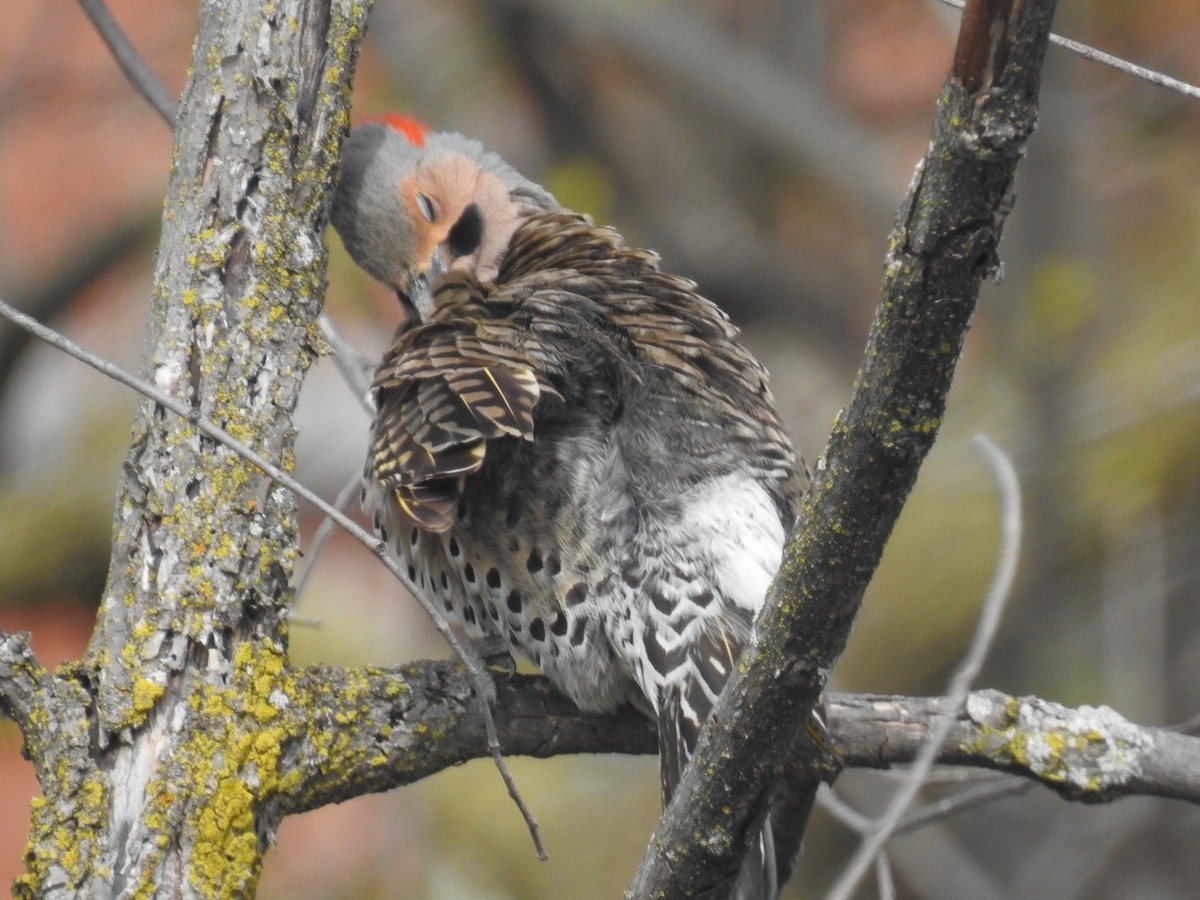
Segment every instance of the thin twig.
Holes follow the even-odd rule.
[[[989,779],[936,802],[925,805],[904,818],[896,827],[894,835],[906,834],[920,829],[935,821],[941,821],[968,809],[1006,797],[1022,794],[1033,788],[1037,783],[1013,776],[1000,776]]]
[[[173,127],[177,116],[178,105],[155,75],[129,40],[102,0],[78,0],[79,5],[90,19],[109,48],[114,58],[130,82],[161,116]]]
[[[820,808],[857,835],[861,837],[869,833],[872,824],[872,820],[857,810],[839,796],[834,790],[823,785],[817,795],[817,803]]]
[[[371,392],[371,376],[374,366],[340,331],[327,314],[321,313],[318,318],[318,326],[323,336],[333,351],[333,359],[344,380],[369,416],[374,417],[375,410]]]
[[[439,611],[417,588],[398,564],[388,555],[385,544],[260,454],[200,416],[197,411],[141,379],[90,352],[0,300],[0,315],[44,341],[153,401],[192,424],[201,432],[255,465],[273,480],[313,505],[367,547],[412,594],[426,611],[455,654],[463,663],[478,697],[490,754],[510,794],[525,820],[540,860],[548,856],[540,838],[539,827],[520,795],[501,753],[494,720],[489,705],[489,682],[478,654],[463,645]]]
[[[884,853],[879,853],[875,864],[877,887],[880,900],[894,900],[896,895],[895,880],[888,856]]]
[[[1167,726],[1167,730],[1173,731],[1188,735],[1200,735],[1200,713],[1178,724]]]
[[[1091,61],[1110,66],[1122,72],[1177,92],[1194,99],[1200,99],[1200,87],[1165,74],[1133,63],[1071,39],[1051,34],[1051,43],[1064,47]]]
[[[1091,61],[1112,67],[1122,72],[1177,92],[1194,99],[1200,99],[1200,87],[1128,61],[1083,43],[1052,33],[1049,38],[1051,43],[1065,48]],[[963,10],[965,0],[938,0],[943,4]]]
[[[325,516],[315,532],[311,543],[305,555],[305,563],[295,579],[292,608],[294,612],[319,555],[332,532],[336,523],[331,517]],[[339,511],[344,511],[361,489],[362,478],[357,472],[345,485],[334,502],[333,507]],[[293,616],[290,621],[296,621]]]
[[[139,209],[122,222],[109,226],[98,232],[68,239],[67,243],[82,249],[72,252],[70,258],[59,260],[45,280],[15,298],[13,306],[42,321],[54,320],[83,291],[107,274],[133,251],[158,234],[159,214],[150,215]],[[0,396],[4,392],[25,348],[33,339],[29,333],[20,329],[0,327]]]
[[[930,728],[928,737],[914,761],[908,778],[893,797],[872,833],[865,838],[827,895],[827,900],[849,900],[857,886],[899,824],[927,777],[953,724],[953,717],[963,706],[972,683],[977,678],[993,642],[1004,606],[1014,582],[1018,559],[1022,517],[1019,485],[1011,460],[985,435],[978,435],[974,442],[990,463],[999,488],[1001,500],[1001,542],[997,566],[983,604],[982,612],[966,656],[951,680],[947,694],[941,704],[943,712]]]

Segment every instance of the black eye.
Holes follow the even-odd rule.
[[[431,223],[435,221],[436,217],[436,208],[434,202],[428,195],[418,192],[415,197],[416,203],[421,215]]]
[[[482,239],[483,225],[482,217],[476,204],[472,203],[465,208],[462,214],[450,231],[447,240],[447,245],[452,257],[456,258],[468,255],[476,251],[479,247]]]

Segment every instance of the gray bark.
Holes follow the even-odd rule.
[[[92,641],[82,662],[50,676],[12,647],[23,693],[7,696],[22,725],[46,800],[34,805],[27,873],[15,887],[22,896],[236,895],[252,892],[263,849],[279,823],[277,796],[288,785],[281,761],[289,747],[290,680],[286,669],[288,582],[297,542],[295,500],[252,465],[199,434],[191,423],[147,401],[137,416],[116,504],[110,571]],[[292,411],[317,342],[314,329],[324,287],[326,192],[347,118],[350,82],[368,6],[344,0],[209,0],[201,5],[198,35],[177,124],[174,162],[155,272],[143,376],[287,469],[291,465]]]

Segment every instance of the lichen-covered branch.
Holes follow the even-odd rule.
[[[414,782],[449,767],[487,755],[478,707],[461,663],[421,661],[398,669],[314,667],[296,675],[293,696],[307,729],[287,754],[288,782],[296,787],[277,798],[288,813]],[[994,769],[1038,781],[1071,801],[1104,802],[1131,795],[1152,795],[1200,803],[1200,737],[1130,723],[1108,707],[1068,707],[1034,697],[1015,697],[992,689],[971,692],[937,753],[938,764]],[[519,675],[496,680],[496,723],[505,754],[542,757],[573,753],[656,754],[656,735],[645,717],[629,707],[611,715],[581,712],[540,676]],[[834,693],[823,697],[831,750],[846,768],[887,768],[913,761],[944,707],[943,698]]]
[[[630,891],[632,897],[725,895],[779,785],[778,776],[797,746],[829,672],[844,647],[867,584],[940,425],[946,398],[982,280],[995,272],[1001,227],[1012,202],[1011,183],[1036,119],[1040,72],[1054,7],[1053,0],[1017,3],[975,0],[982,16],[966,16],[966,47],[941,96],[930,145],[891,238],[882,297],[853,392],[817,464],[780,569],[735,678],[727,685],[699,743],[693,762],[661,820]],[[817,759],[786,774],[789,803],[802,810],[822,772]],[[993,42],[975,52],[977,41]]]
[[[1034,697],[1016,697],[993,690],[980,690],[969,694],[938,754],[939,764],[990,768],[1036,780],[1070,800],[1104,802],[1131,795],[1151,795],[1200,803],[1200,738],[1164,729],[1134,725],[1108,707],[1068,707]],[[846,767],[882,768],[911,761],[928,738],[930,726],[941,708],[941,698],[832,694],[825,701],[833,743]]]
[[[288,752],[288,765],[295,775],[295,789],[277,797],[282,812],[292,813],[413,782],[460,763],[489,755],[479,704],[462,663],[420,662],[397,669],[346,669],[321,665],[296,674],[294,695],[304,720],[304,730]],[[653,753],[658,745],[652,724],[631,710],[614,717],[583,713],[539,676],[517,676],[498,680],[494,711],[504,754],[546,757],[569,753],[604,752]]]
[[[284,748],[270,802],[288,814],[411,783],[463,762],[488,756],[478,705],[461,663],[423,660],[398,668],[314,667],[271,680],[273,695],[256,696],[253,686],[232,686],[221,703],[231,712],[251,715],[265,724],[263,746]],[[1104,802],[1131,795],[1153,795],[1200,803],[1200,737],[1132,724],[1107,707],[1067,707],[1034,697],[1014,697],[991,689],[971,692],[936,755],[939,764],[995,769],[1035,780],[1073,801]],[[504,753],[541,758],[571,753],[655,754],[658,748],[652,724],[630,707],[609,715],[582,712],[540,676],[517,675],[496,680],[495,716]],[[846,768],[885,768],[913,761],[945,705],[942,698],[837,693],[823,698],[831,750]]]
[[[8,634],[0,631],[0,713],[14,721],[20,728],[30,751],[46,743],[46,736],[49,676],[34,656],[26,634]]]

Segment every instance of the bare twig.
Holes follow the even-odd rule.
[[[934,822],[946,819],[962,811],[1000,799],[1025,793],[1034,787],[1035,782],[1008,776],[993,776],[945,799],[924,806],[904,818],[895,828],[894,835],[906,834],[920,829]]]
[[[816,801],[818,806],[837,821],[861,837],[868,833],[873,821],[867,816],[861,813],[839,795],[829,786],[823,786],[818,792]]]
[[[373,417],[376,412],[371,393],[371,374],[375,367],[340,331],[327,314],[323,313],[318,317],[318,325],[323,336],[332,349],[335,364],[358,401],[368,415]]]
[[[1018,777],[988,772],[971,772],[967,775],[975,782],[955,794],[923,806],[904,817],[895,828],[893,836],[914,832],[934,822],[944,820],[969,809],[1007,797],[1025,793],[1034,787],[1036,782]],[[819,792],[817,800],[822,809],[860,837],[868,836],[875,828],[876,820],[861,813],[843,799],[833,789],[824,789]]]
[[[484,666],[477,653],[462,644],[440,612],[417,588],[400,566],[388,555],[385,544],[369,534],[355,522],[251,448],[200,416],[197,411],[134,375],[84,349],[64,336],[27,316],[0,300],[0,315],[46,342],[142,395],[194,425],[198,430],[260,468],[268,476],[317,508],[367,547],[419,602],[466,669],[478,698],[487,736],[488,750],[509,792],[525,820],[539,857],[546,858],[537,823],[521,797],[501,753],[494,720],[489,706],[490,682]]]
[[[1200,87],[1128,61],[1080,42],[1052,33],[1049,40],[1052,44],[1063,47],[1091,61],[1112,67],[1121,72],[1169,89],[1195,99],[1200,99]],[[938,0],[943,4],[962,10],[966,0]]]
[[[297,608],[300,598],[320,553],[337,523],[327,515],[322,520],[314,534],[312,541],[305,555],[305,563],[295,579],[294,588],[293,611]],[[334,508],[339,511],[344,511],[361,489],[362,480],[360,475],[356,473],[344,486],[334,502]],[[294,615],[291,621],[296,621]]]
[[[1019,484],[1010,460],[988,437],[979,434],[974,441],[990,462],[999,487],[1001,499],[1001,543],[997,567],[985,598],[981,615],[967,655],[951,680],[948,693],[942,702],[943,712],[931,729],[927,741],[919,753],[905,782],[892,798],[873,831],[867,835],[827,895],[827,900],[849,900],[858,884],[898,827],[905,812],[911,805],[936,761],[942,745],[954,724],[953,715],[963,707],[971,686],[981,669],[994,640],[1005,603],[1010,594],[1016,571],[1021,531],[1021,508]]]
[[[34,656],[26,634],[8,634],[0,631],[0,714],[9,716],[19,727],[27,746],[40,742],[43,737],[44,725],[38,726],[45,718],[37,716],[41,708],[38,696],[49,677]]]
[[[890,863],[886,854],[881,853],[877,858],[875,866],[877,887],[880,900],[894,900],[896,895],[895,882]]]
[[[77,0],[80,6],[88,16],[109,48],[114,58],[130,82],[161,116],[173,127],[177,116],[177,104],[131,43],[102,0]]]
[[[1169,726],[1169,730],[1189,735],[1200,735],[1200,713],[1180,723]]]

